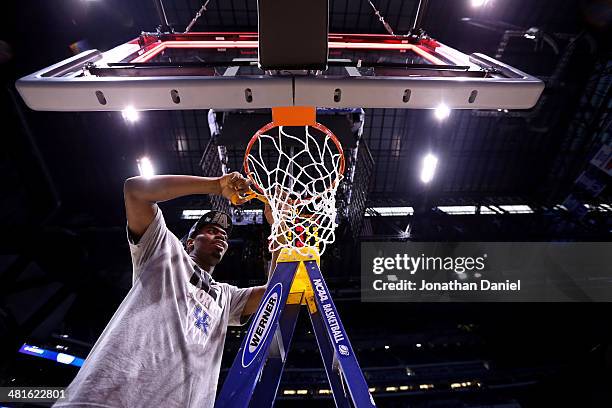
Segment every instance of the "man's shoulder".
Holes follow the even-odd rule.
[[[223,282],[212,280],[211,282],[211,286],[224,294],[228,300],[232,298],[240,288],[233,284],[228,282]]]
[[[219,288],[224,291],[228,291],[231,290],[233,285],[230,284],[226,282],[222,282],[211,279],[211,286],[215,287],[215,286]]]

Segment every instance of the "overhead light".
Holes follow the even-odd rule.
[[[422,164],[422,168],[420,178],[423,183],[427,183],[431,182],[434,176],[438,161],[437,157],[430,153],[423,158]]]
[[[437,209],[447,214],[454,215],[472,215],[476,214],[476,206],[468,205],[463,206],[437,206]]]
[[[471,5],[474,7],[481,7],[489,3],[489,0],[471,0]]]
[[[416,347],[419,348],[423,347],[422,346],[422,344],[420,343],[416,343]]]
[[[130,106],[129,106],[122,110],[122,117],[128,122],[132,123],[136,122],[139,118],[139,113],[134,107]]]
[[[137,160],[140,175],[146,178],[150,178],[151,177],[155,174],[154,168],[149,158],[147,157],[143,157]]]
[[[181,153],[187,152],[189,150],[188,146],[188,142],[186,138],[182,137],[177,137],[176,144],[177,142],[177,151]]]
[[[372,207],[367,209],[364,215],[365,217],[380,216],[386,217],[387,216],[404,216],[413,215],[414,211],[413,207]]]
[[[384,347],[387,351],[390,347],[388,345],[385,345]]]
[[[500,205],[499,207],[503,210],[509,213],[516,214],[527,214],[534,213],[533,209],[530,206],[526,205]]]
[[[535,27],[530,27],[524,34],[524,38],[531,40],[535,40],[540,34],[540,30],[539,29]]]
[[[184,209],[182,212],[181,219],[199,219],[201,216],[210,211],[210,209]]]
[[[447,119],[451,113],[451,109],[445,104],[444,103],[440,103],[434,110],[434,114],[437,119],[441,121]]]
[[[480,207],[480,214],[483,215],[493,215],[502,213],[502,210],[496,211],[487,206],[483,206],[485,205],[481,206]],[[494,205],[493,208],[495,208]]]

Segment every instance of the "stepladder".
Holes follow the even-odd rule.
[[[300,311],[303,306],[307,309],[336,407],[372,407],[376,406],[328,288],[319,267],[320,262],[317,248],[284,248],[280,252],[275,269],[269,281],[263,298],[244,338],[215,403],[215,407],[273,407]]]

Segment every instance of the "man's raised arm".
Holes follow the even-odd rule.
[[[142,236],[154,219],[156,202],[161,202],[188,195],[199,194],[213,194],[222,195],[230,200],[235,195],[240,195],[248,191],[248,181],[239,173],[235,172],[219,177],[204,177],[181,175],[163,175],[148,177],[133,177],[126,180],[124,186],[124,198],[129,231],[138,236]],[[242,204],[245,200],[238,198],[236,204]]]

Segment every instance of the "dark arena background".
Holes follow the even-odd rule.
[[[335,244],[324,253],[320,264],[377,405],[383,407],[445,408],[450,407],[612,407],[612,304],[604,302],[540,303],[362,303],[360,299],[360,244],[364,241],[610,241],[612,228],[612,192],[609,177],[589,163],[601,148],[612,143],[611,4],[610,0],[431,0],[421,27],[438,40],[465,53],[482,52],[543,80],[546,88],[535,107],[529,110],[453,110],[445,121],[436,119],[431,110],[366,109],[350,204],[338,199],[342,215]],[[139,174],[137,159],[149,156],[157,174],[220,175],[221,167],[241,171],[244,148],[228,148],[221,164],[211,121],[224,121],[244,143],[254,132],[238,118],[205,110],[141,111],[137,120],[118,112],[36,112],[27,108],[15,88],[15,80],[88,48],[107,50],[161,24],[154,0],[85,0],[51,1],[3,2],[0,33],[1,112],[0,187],[0,386],[68,386],[79,367],[27,353],[27,345],[84,359],[132,285],[132,270],[126,238],[122,187],[125,179]],[[334,405],[309,320],[304,314],[300,319],[276,399],[276,407],[330,407]],[[215,278],[242,287],[265,283],[269,227],[262,218],[262,205],[254,201],[235,211],[229,252],[215,271]],[[257,32],[257,2],[253,0],[211,0],[193,31]],[[338,33],[387,33],[368,0],[330,0],[329,32]],[[214,206],[207,196],[194,196],[161,203],[169,228],[180,238],[193,223],[187,212]],[[397,34],[410,31],[419,4],[416,0],[377,0],[372,3]],[[168,24],[182,31],[203,4],[193,0],[164,0]],[[228,329],[220,382],[226,375],[248,326]],[[421,156],[432,148],[441,156],[433,182],[425,188],[418,178]],[[604,190],[593,193],[580,178],[584,174],[604,184]]]

